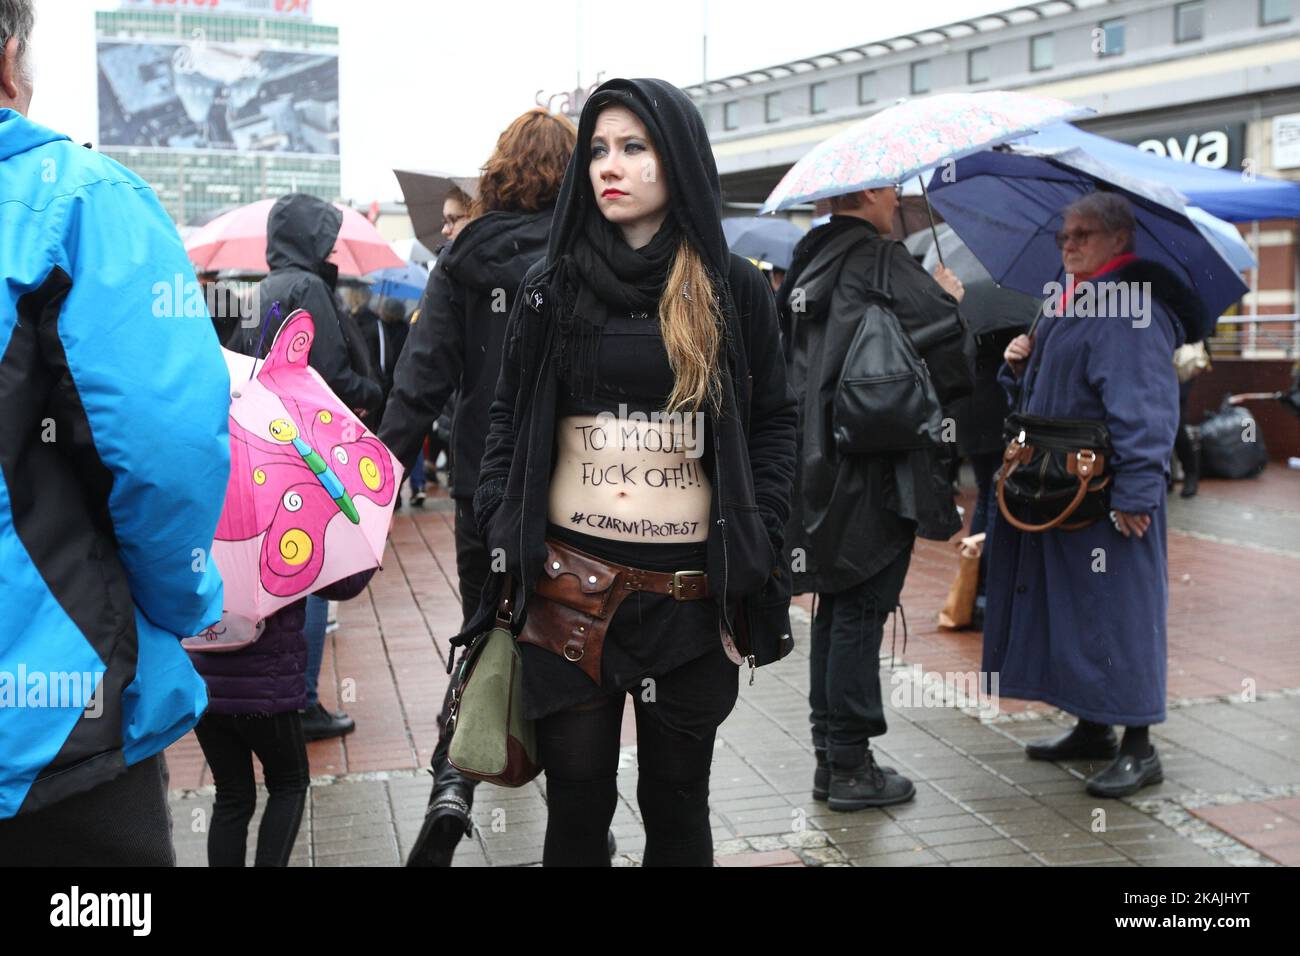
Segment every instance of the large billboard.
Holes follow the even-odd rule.
[[[193,41],[98,39],[99,146],[226,150],[327,155],[339,154],[339,90],[337,53],[279,49],[248,44],[209,42],[198,36]]]

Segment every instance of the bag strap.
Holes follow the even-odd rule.
[[[873,290],[891,302],[893,301],[890,273],[895,242],[891,240],[884,240],[882,247],[877,255],[871,285]]]
[[[1005,520],[1020,531],[1029,532],[1042,532],[1060,525],[1080,507],[1089,490],[1089,480],[1104,468],[1105,457],[1091,449],[1081,449],[1071,453],[1067,461],[1067,468],[1072,462],[1079,485],[1073,498],[1061,513],[1046,523],[1034,525],[1021,521],[1010,512],[1005,502],[1005,482],[1025,460],[1021,453],[1029,446],[1023,446],[1014,438],[1004,454],[1005,467],[999,471],[997,482],[997,497],[999,508]],[[1084,458],[1085,453],[1090,457]]]

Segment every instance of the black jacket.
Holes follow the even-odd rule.
[[[315,333],[308,362],[349,408],[375,409],[381,404],[380,385],[355,368],[352,348],[362,349],[361,343],[351,343],[337,312],[333,292],[338,270],[326,260],[333,249],[342,224],[342,213],[329,203],[307,194],[290,194],[277,201],[268,218],[267,260],[271,271],[259,285],[255,296],[257,324],[237,328],[227,346],[244,354],[257,355],[259,342],[264,356],[284,320],[294,311],[302,308],[312,314]],[[262,322],[274,302],[280,302],[280,323],[271,317],[263,335]]]
[[[591,96],[580,120],[576,148],[560,193],[547,258],[552,262],[565,252],[594,200],[588,172],[594,118],[607,100],[626,104],[645,120],[670,181],[677,221],[712,273],[727,326],[721,363],[721,410],[708,413],[707,430],[712,437],[713,478],[706,568],[719,613],[743,642],[747,635],[754,665],[777,660],[792,648],[789,621],[789,563],[781,543],[794,468],[795,400],[786,382],[774,301],[764,277],[749,261],[728,253],[719,218],[720,186],[705,127],[696,107],[682,92],[661,80],[615,80],[606,83]],[[516,607],[525,608],[546,555],[545,541],[558,386],[551,353],[559,320],[545,262],[530,269],[513,309],[474,506],[476,518],[489,550],[500,549],[517,586]],[[500,588],[499,573],[484,588],[484,603],[455,643],[469,640],[490,622]]]
[[[489,410],[496,388],[506,324],[517,291],[528,268],[544,255],[553,212],[549,209],[534,213],[490,212],[469,223],[433,267],[419,310],[394,373],[394,383],[384,411],[379,437],[409,470],[423,441],[453,393],[460,392],[453,421],[449,471],[451,495],[471,499],[479,480],[479,467],[489,426]]]
[[[371,368],[383,391],[385,401],[392,388],[396,367],[410,330],[409,321],[384,321],[371,309],[367,307],[354,314],[353,318],[361,332]]]
[[[942,541],[961,527],[946,478],[934,451],[923,450],[876,456],[840,456],[830,436],[830,409],[850,342],[866,307],[876,256],[886,242],[872,225],[855,217],[837,216],[802,239],[781,291],[782,322],[789,338],[790,383],[799,400],[799,445],[791,517],[786,529],[786,546],[794,557],[794,588],[797,593],[843,591],[874,575],[912,544],[916,534]],[[901,246],[892,257],[893,311],[924,359],[938,327],[950,325],[956,303]]]

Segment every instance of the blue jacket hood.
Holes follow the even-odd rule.
[[[4,160],[52,142],[70,140],[70,138],[33,122],[13,109],[0,109],[0,160]]]

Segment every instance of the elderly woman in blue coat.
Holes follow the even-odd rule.
[[[1178,424],[1178,385],[1170,357],[1189,331],[1195,337],[1203,324],[1203,309],[1193,294],[1166,267],[1134,256],[1135,219],[1128,201],[1112,193],[1091,193],[1067,208],[1058,238],[1067,281],[1059,308],[1045,309],[1032,337],[1020,335],[1007,346],[1001,378],[1021,412],[1039,416],[1104,421],[1112,440],[1110,517],[1076,530],[1019,531],[998,515],[990,535],[984,671],[999,676],[998,692],[1006,697],[1044,701],[1078,717],[1076,726],[1063,736],[1028,744],[1027,757],[1041,760],[1105,759],[1109,765],[1087,780],[1087,791],[1100,797],[1123,797],[1162,780],[1161,764],[1148,736],[1149,726],[1165,719],[1167,651],[1166,471]],[[1077,309],[1088,282],[1098,293],[1105,283],[1129,283],[1125,315],[1094,308],[1088,318]],[[1125,727],[1121,743],[1111,725]]]

